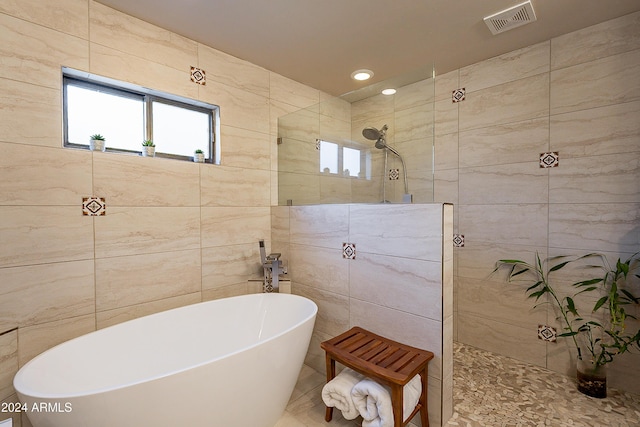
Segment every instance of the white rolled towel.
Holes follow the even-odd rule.
[[[359,414],[354,404],[351,393],[353,387],[365,377],[349,368],[344,368],[339,374],[325,385],[322,390],[322,398],[326,406],[338,408],[346,420],[351,420],[356,418]]]
[[[365,378],[354,386],[352,390],[352,397],[355,405],[359,413],[363,419],[362,427],[394,427],[393,410],[391,401],[390,388],[382,385],[369,378]],[[411,381],[404,386],[403,391],[403,422],[408,417],[415,408],[418,403],[422,388],[421,385],[420,375],[416,375]]]

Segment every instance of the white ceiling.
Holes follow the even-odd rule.
[[[328,93],[337,96],[368,85],[435,65],[437,75],[523,47],[547,40],[569,32],[640,10],[640,0],[532,0],[537,21],[494,36],[483,22],[483,18],[525,0],[96,0],[101,3]],[[373,70],[376,76],[367,83],[355,82],[350,77],[351,72],[362,67]]]

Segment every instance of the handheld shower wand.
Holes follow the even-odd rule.
[[[404,160],[398,151],[386,143],[386,131],[388,130],[388,126],[386,124],[379,130],[373,127],[366,127],[362,132],[363,136],[368,139],[376,141],[374,146],[379,149],[385,149],[391,152],[399,158],[401,162],[403,171],[404,184],[404,188],[405,198],[402,198],[406,201],[407,197],[406,196],[410,199],[408,188],[407,172]]]

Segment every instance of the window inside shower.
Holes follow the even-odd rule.
[[[361,151],[359,150],[347,147],[343,147],[343,164],[344,172],[350,176],[355,177],[359,177],[361,170]]]
[[[320,161],[320,172],[325,173],[329,173],[338,174],[338,165],[339,161],[338,156],[339,151],[338,148],[338,144],[326,141],[321,140],[319,141]]]
[[[361,171],[361,150],[347,147],[342,147],[337,143],[321,140],[319,140],[320,164],[319,169],[320,173],[338,174],[342,174],[343,176],[358,177]]]

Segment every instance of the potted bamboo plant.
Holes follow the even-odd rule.
[[[155,155],[155,145],[152,140],[148,139],[143,141],[142,146],[142,156],[149,157],[154,157]]]
[[[91,151],[105,151],[106,147],[106,142],[104,137],[100,134],[94,134],[89,137],[90,141],[89,142],[89,147]]]
[[[598,398],[606,398],[606,365],[614,361],[617,356],[633,349],[640,350],[640,330],[630,330],[627,320],[636,318],[626,309],[630,306],[640,306],[638,289],[632,292],[632,277],[640,278],[640,252],[636,252],[625,261],[617,260],[615,268],[611,267],[604,255],[593,253],[574,258],[564,256],[548,258],[542,261],[537,253],[534,264],[515,259],[499,260],[494,272],[503,269],[508,269],[508,281],[517,281],[521,279],[528,282],[527,296],[534,299],[537,305],[549,303],[560,313],[558,317],[563,325],[564,332],[557,336],[572,339],[577,353],[577,386],[579,391],[587,395]],[[572,263],[579,263],[581,267],[590,272],[588,278],[571,284],[574,291],[571,295],[560,295],[557,286],[551,284],[551,275]],[[579,294],[592,294],[597,293],[597,299],[592,308],[577,307],[575,296]],[[585,318],[582,313],[591,313],[591,320]],[[595,265],[588,262],[592,260],[596,260]]]

